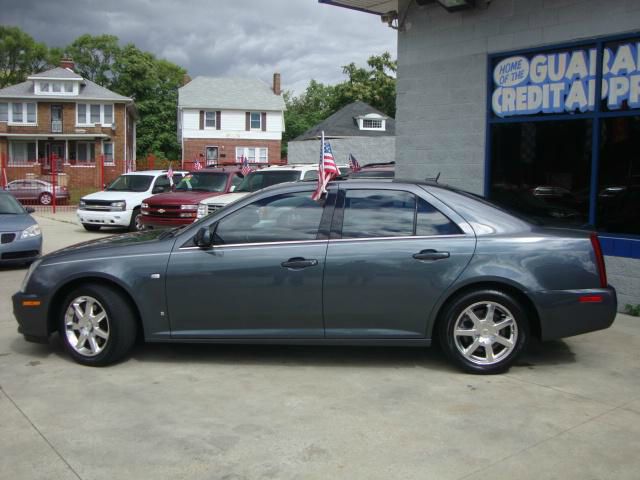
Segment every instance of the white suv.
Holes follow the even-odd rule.
[[[318,177],[318,164],[300,164],[295,165],[269,166],[251,173],[244,178],[244,179],[232,193],[206,198],[199,203],[197,217],[201,218],[216,211],[234,201],[244,197],[251,193],[269,186],[281,183],[304,180],[316,180]],[[342,174],[347,174],[349,170],[347,166],[337,166]]]
[[[121,175],[104,190],[87,195],[80,200],[77,215],[80,222],[87,231],[98,231],[102,226],[117,227],[125,227],[132,231],[142,230],[140,207],[142,201],[152,195],[170,191],[170,183],[166,170],[149,170],[129,173]],[[182,171],[174,171],[174,182],[178,182],[189,172]]]

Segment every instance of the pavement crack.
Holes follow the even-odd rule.
[[[4,389],[0,387],[0,390],[5,396],[13,405],[27,421],[46,443],[52,450],[69,469],[79,480],[82,480],[82,478],[78,473],[62,455],[25,413],[17,404],[9,394]]]

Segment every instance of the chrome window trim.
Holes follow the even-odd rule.
[[[295,241],[264,242],[244,243],[221,245],[214,245],[211,249],[222,249],[227,248],[277,246],[301,245],[313,243],[329,243],[375,241],[388,240],[416,240],[458,238],[473,238],[473,235],[463,234],[452,234],[448,235],[411,236],[389,237],[368,237],[358,238],[336,239],[330,239]],[[180,247],[178,251],[195,250],[201,250],[201,247],[193,246],[188,247]]]

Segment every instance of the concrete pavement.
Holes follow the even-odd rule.
[[[640,465],[640,389],[640,319],[620,314],[609,330],[533,346],[519,364],[506,375],[482,377],[458,373],[436,349],[187,345],[139,345],[129,360],[106,369],[75,365],[63,352],[57,337],[47,346],[27,343],[17,334],[9,297],[18,288],[25,269],[0,271],[0,478],[14,479],[330,479],[606,479],[637,479]],[[47,251],[104,234],[84,232],[71,215],[39,216]]]

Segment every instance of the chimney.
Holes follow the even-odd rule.
[[[188,74],[184,74],[182,80],[181,86],[183,86],[191,82],[192,80],[192,79]]]
[[[280,73],[274,73],[273,76],[273,91],[275,95],[281,95],[281,80]]]
[[[65,57],[63,57],[60,61],[60,67],[63,68],[69,69],[73,71],[75,66],[74,62],[71,58]]]

